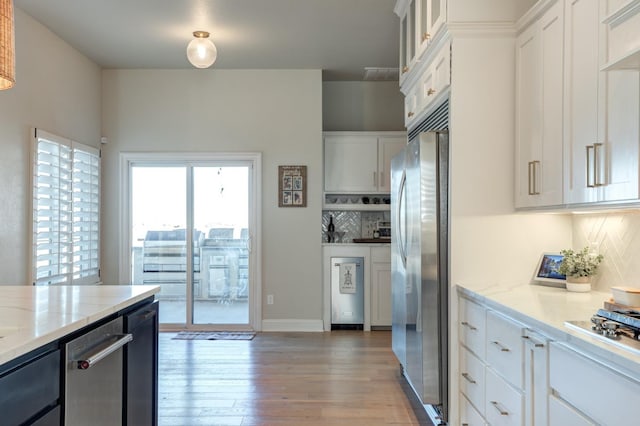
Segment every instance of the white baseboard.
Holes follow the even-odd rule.
[[[272,320],[266,319],[262,319],[262,332],[323,332],[323,321],[321,320],[284,319],[276,319]]]

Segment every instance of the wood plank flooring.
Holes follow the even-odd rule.
[[[384,425],[420,425],[401,386],[398,363],[391,350],[390,332],[333,331],[322,333],[260,333],[251,341],[171,340],[175,333],[161,333],[159,347],[159,426],[220,425],[296,425],[300,426],[333,425],[365,426]]]

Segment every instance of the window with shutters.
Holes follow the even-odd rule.
[[[86,284],[99,282],[100,252],[100,153],[97,149],[36,129],[34,135],[33,164],[33,233],[32,282],[37,285],[60,284]]]

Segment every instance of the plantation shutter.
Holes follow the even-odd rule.
[[[100,189],[100,159],[98,150],[37,129],[35,135],[33,178],[33,281],[35,285],[95,283],[99,281],[99,211]]]

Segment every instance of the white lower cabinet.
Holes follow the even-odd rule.
[[[497,426],[523,425],[523,404],[524,398],[522,392],[511,385],[501,377],[491,368],[487,368],[486,373],[486,396],[485,407],[486,419],[489,424]]]
[[[391,326],[392,322],[391,273],[391,258],[390,247],[371,247],[371,326]]]
[[[323,297],[324,303],[323,314],[324,330],[331,330],[331,257],[362,257],[364,261],[364,301],[365,305],[363,329],[367,331],[374,327],[391,327],[392,323],[391,268],[391,253],[389,245],[345,244],[330,244],[323,247]]]
[[[574,426],[582,426],[597,425],[588,419],[582,414],[566,403],[553,395],[550,395],[548,401],[549,419],[548,426],[565,426],[569,425]]]
[[[460,369],[459,388],[461,393],[484,415],[485,392],[485,363],[464,347],[460,347]]]
[[[528,316],[508,314],[494,304],[487,305],[468,298],[461,292],[459,299],[459,340],[458,350],[459,372],[458,382],[460,424],[474,424],[535,426],[630,425],[640,424],[638,406],[640,391],[640,375],[617,366],[610,360],[563,341],[553,341],[540,331],[528,325]]]
[[[463,395],[460,399],[460,422],[461,426],[483,426],[487,425],[483,417],[475,408]]]
[[[640,378],[631,376],[606,365],[604,361],[598,360],[588,357],[566,345],[561,343],[551,343],[550,348],[549,369],[550,385],[554,396],[572,407],[572,409],[595,424],[610,425],[625,425],[638,424],[639,419],[638,406],[640,391]],[[554,417],[562,415],[550,410],[550,420],[552,424],[562,424]]]

